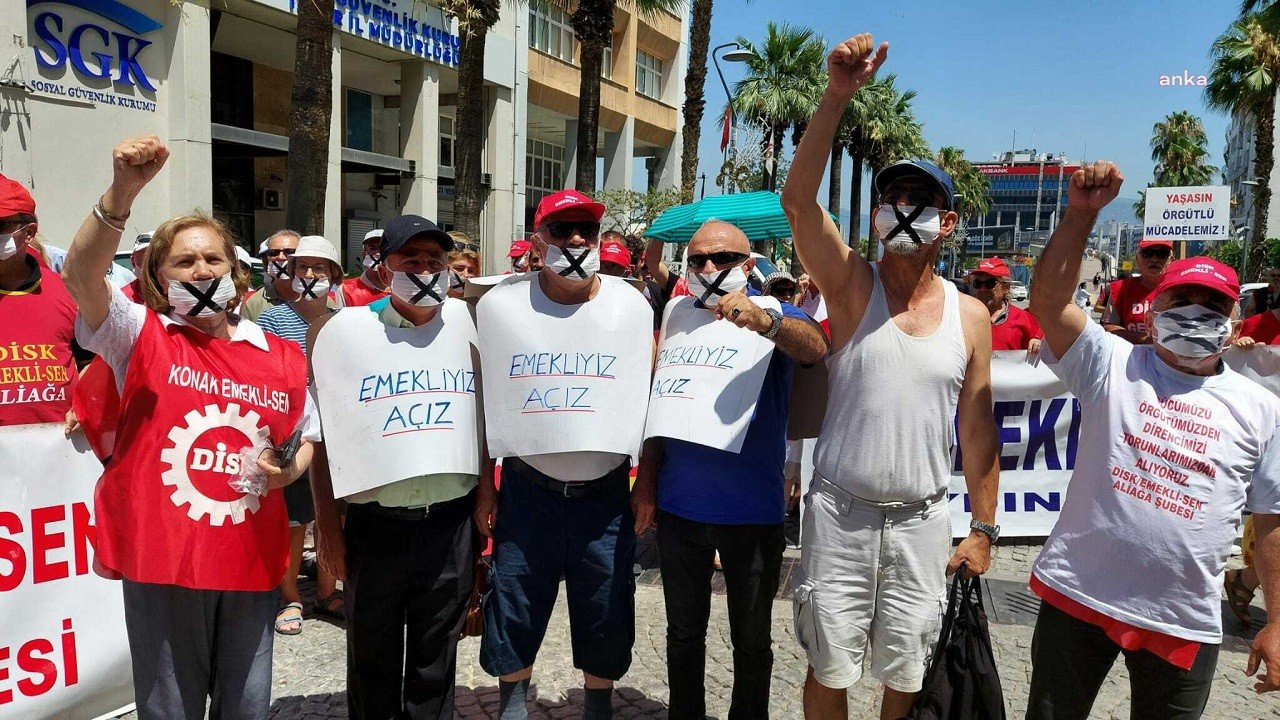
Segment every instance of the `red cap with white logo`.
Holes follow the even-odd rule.
[[[575,209],[582,209],[588,211],[596,222],[600,221],[605,212],[605,207],[602,203],[596,202],[576,190],[568,189],[549,195],[542,199],[538,206],[534,221],[535,229],[540,227],[549,217],[566,210]]]
[[[1236,271],[1227,265],[1208,257],[1202,256],[1178,260],[1171,263],[1165,272],[1162,280],[1150,297],[1154,298],[1165,291],[1182,286],[1200,286],[1224,294],[1234,300],[1238,297],[1240,286]]]
[[[631,267],[631,254],[625,245],[616,241],[603,241],[600,247],[600,262],[610,262],[625,267]]]
[[[969,272],[970,275],[977,274],[986,274],[995,277],[1010,277],[1011,273],[1008,267],[1002,259],[997,257],[983,259],[976,268]]]

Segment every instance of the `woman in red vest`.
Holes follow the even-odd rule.
[[[200,718],[212,694],[211,717],[265,718],[269,706],[275,593],[289,562],[286,510],[279,489],[298,477],[309,462],[319,426],[308,406],[306,361],[295,345],[269,335],[234,313],[249,281],[235,260],[233,236],[220,222],[201,214],[176,217],[158,227],[146,255],[140,284],[144,305],[133,303],[104,279],[134,199],[164,165],[169,151],[155,136],[125,141],[113,150],[113,181],[75,235],[63,269],[67,287],[79,306],[77,338],[111,365],[120,392],[121,411],[114,452],[95,491],[96,565],[108,575],[121,578],[139,718]],[[284,462],[276,452],[297,430],[303,439],[292,459]],[[265,495],[242,491],[245,478],[265,483]]]

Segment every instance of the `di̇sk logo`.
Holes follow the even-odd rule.
[[[27,7],[50,3],[78,8],[103,18],[130,32],[111,31],[93,22],[87,22],[76,25],[67,21],[62,14],[52,11],[41,12],[33,21],[37,64],[44,68],[61,69],[69,63],[78,74],[91,79],[110,79],[115,83],[129,87],[138,86],[153,93],[157,89],[137,59],[140,52],[153,42],[138,37],[163,28],[162,24],[148,16],[115,0],[27,0]],[[97,67],[91,66],[86,56],[92,58]]]
[[[251,409],[242,415],[238,404],[232,403],[224,410],[213,404],[188,412],[184,418],[185,426],[172,428],[167,437],[172,444],[161,452],[161,460],[169,466],[162,473],[162,483],[175,489],[169,499],[179,508],[187,505],[187,515],[196,522],[205,521],[214,526],[222,526],[229,518],[232,524],[239,524],[259,509],[259,497],[236,492],[227,484],[240,473],[239,449],[247,446],[260,450],[268,447],[269,429],[260,424],[260,415]]]

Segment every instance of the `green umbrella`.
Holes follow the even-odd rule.
[[[779,195],[768,190],[747,193],[713,196],[688,204],[670,208],[657,218],[645,233],[646,237],[659,239],[665,242],[688,242],[699,227],[708,220],[715,219],[731,223],[743,231],[751,242],[790,238],[792,233],[786,216],[782,209]]]

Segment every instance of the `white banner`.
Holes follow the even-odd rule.
[[[1080,422],[1080,405],[1044,363],[1028,364],[1025,351],[995,351],[992,358],[991,370],[995,418],[1000,446],[999,455],[1001,468],[996,520],[1004,537],[1046,537],[1056,521],[1077,454]],[[962,456],[958,445],[953,452],[952,475],[950,485],[953,534],[956,538],[967,536],[970,517],[967,490],[962,470]]]
[[[735,453],[740,453],[772,356],[774,343],[755,332],[744,329],[726,320],[717,320],[714,310],[696,307],[693,297],[681,297],[668,303],[664,316],[645,429],[645,438],[657,436],[675,438]],[[752,297],[757,305],[780,311],[779,301],[768,297]]]
[[[1250,349],[1231,349],[1224,356],[1225,363],[1236,371],[1253,380],[1276,395],[1280,397],[1280,346],[1255,346]]]
[[[0,428],[0,466],[5,470],[0,486],[0,719],[89,718],[112,712],[132,702],[131,664],[124,622],[121,584],[94,575],[92,497],[102,468],[80,437],[75,443],[65,438],[60,423]]]
[[[1230,188],[1226,186],[1196,186],[1192,187],[1151,187],[1146,190],[1146,198],[1143,240],[1192,241],[1212,241],[1229,239]]]

